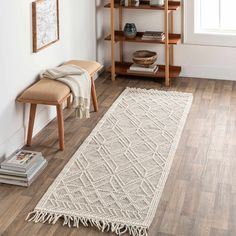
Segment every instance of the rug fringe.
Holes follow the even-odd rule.
[[[74,227],[79,228],[80,223],[81,224],[86,227],[90,225],[98,228],[98,229],[103,232],[107,231],[106,232],[110,231],[117,234],[117,235],[121,235],[127,232],[128,233],[132,236],[148,236],[148,228],[139,226],[128,226],[124,224],[120,223],[112,223],[107,221],[92,219],[91,217],[90,219],[83,217],[74,216],[62,215],[64,214],[50,213],[36,210],[34,211],[29,213],[26,219],[26,221],[30,222],[39,223],[43,223],[56,224],[60,217],[64,219],[63,226]]]

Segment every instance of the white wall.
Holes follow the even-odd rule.
[[[103,8],[105,1],[101,0],[96,0],[97,4],[97,23],[95,26],[95,0],[60,0],[60,22],[61,40],[57,43],[47,48],[36,54],[32,53],[31,0],[2,0],[0,10],[0,27],[1,31],[0,44],[0,61],[1,77],[0,94],[1,98],[0,107],[0,156],[7,155],[24,144],[25,140],[28,117],[28,107],[15,102],[16,97],[28,86],[36,80],[39,72],[43,69],[57,65],[72,58],[85,59],[96,59],[96,53],[98,61],[109,63],[110,57],[110,46],[109,42],[104,42],[104,37],[109,33],[109,10]],[[235,81],[236,75],[235,63],[236,59],[236,48],[230,48],[192,45],[180,45],[175,47],[175,64],[183,66],[182,76],[205,78],[230,79]],[[125,18],[124,22],[135,22],[139,30],[163,30],[162,23],[162,13],[154,11],[125,11]],[[42,129],[55,115],[54,109],[43,106],[40,106],[37,113],[37,117],[35,127],[35,133]],[[129,59],[132,52],[139,48],[143,48],[145,45],[141,44],[126,44],[125,48],[126,54],[126,58]],[[163,46],[159,45],[147,45],[144,47],[160,52],[159,62],[163,63]],[[180,32],[180,24],[176,24],[176,32]],[[97,32],[97,48],[95,42],[95,35]],[[179,13],[175,17],[180,17]]]
[[[55,44],[35,54],[32,53],[32,47],[31,6],[32,0],[2,0],[0,10],[0,27],[1,31],[0,44],[0,65],[1,77],[0,94],[1,98],[0,107],[0,156],[7,155],[24,144],[25,140],[28,117],[28,107],[15,102],[16,97],[28,86],[36,80],[39,72],[46,68],[56,66],[63,62],[72,58],[85,59],[96,59],[95,32],[95,5],[94,0],[60,0],[60,34],[61,40]],[[35,127],[35,133],[45,126],[55,115],[55,110],[41,105],[38,109]]]
[[[181,76],[201,78],[206,78],[230,80],[236,80],[236,68],[235,64],[236,60],[236,48],[228,47],[206,46],[183,44],[175,46],[175,65],[179,65],[182,66],[182,71]],[[163,11],[153,11],[131,10],[124,10],[124,23],[131,22],[135,23],[139,31],[152,30],[163,30]],[[160,45],[133,44],[125,43],[125,57],[127,60],[131,60],[132,53],[136,50],[141,49],[148,49],[157,51],[160,55],[159,59],[159,63],[164,63],[164,47]],[[105,30],[103,33],[105,37],[109,32],[109,9],[103,9],[103,18]],[[105,52],[100,51],[99,56],[101,59],[105,59],[106,64],[108,64],[110,59],[110,44],[105,42]],[[179,10],[175,14],[175,33],[181,33],[181,11]],[[118,21],[118,16],[116,21]]]

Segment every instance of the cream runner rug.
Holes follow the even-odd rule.
[[[110,231],[120,235],[124,233],[128,233],[133,236],[146,236],[153,219],[167,179],[178,143],[192,102],[192,94],[127,88],[104,116],[65,167],[40,201],[33,212],[28,215],[27,220],[35,222],[55,224],[61,217],[64,221],[64,225],[71,227],[77,227],[81,224],[85,226],[95,226],[102,231]]]

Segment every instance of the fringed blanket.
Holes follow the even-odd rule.
[[[89,73],[85,70],[75,65],[71,64],[67,65],[63,65],[63,66],[50,69],[47,70],[41,74],[41,78],[54,79],[64,83],[70,87],[73,96],[73,100],[72,107],[75,108],[76,113],[76,117],[83,118],[89,118],[90,116],[90,107],[91,85],[91,81]]]

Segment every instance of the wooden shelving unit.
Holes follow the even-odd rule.
[[[168,86],[170,85],[170,78],[174,78],[179,77],[182,68],[178,66],[174,66],[173,51],[173,46],[181,42],[181,34],[173,34],[173,22],[174,24],[173,16],[173,12],[179,9],[181,5],[181,1],[171,1],[165,0],[165,5],[161,7],[154,6],[150,6],[148,1],[141,1],[139,7],[131,6],[123,6],[115,0],[110,0],[109,4],[105,5],[105,8],[110,8],[110,15],[111,33],[104,39],[111,42],[111,65],[108,69],[111,73],[111,77],[114,82],[116,75],[131,75],[144,77],[161,78],[165,78],[165,85]],[[153,10],[164,11],[164,23],[165,25],[164,30],[165,36],[165,40],[142,40],[143,32],[138,32],[136,37],[133,39],[129,39],[124,36],[123,29],[123,9],[130,10]],[[133,73],[127,72],[132,62],[124,62],[124,58],[123,45],[125,42],[134,43],[164,44],[165,48],[165,65],[159,65],[159,70],[155,74],[141,73]],[[115,30],[115,10],[119,10],[119,30]],[[119,51],[120,61],[118,62],[115,61],[115,49],[116,43],[119,43]]]

